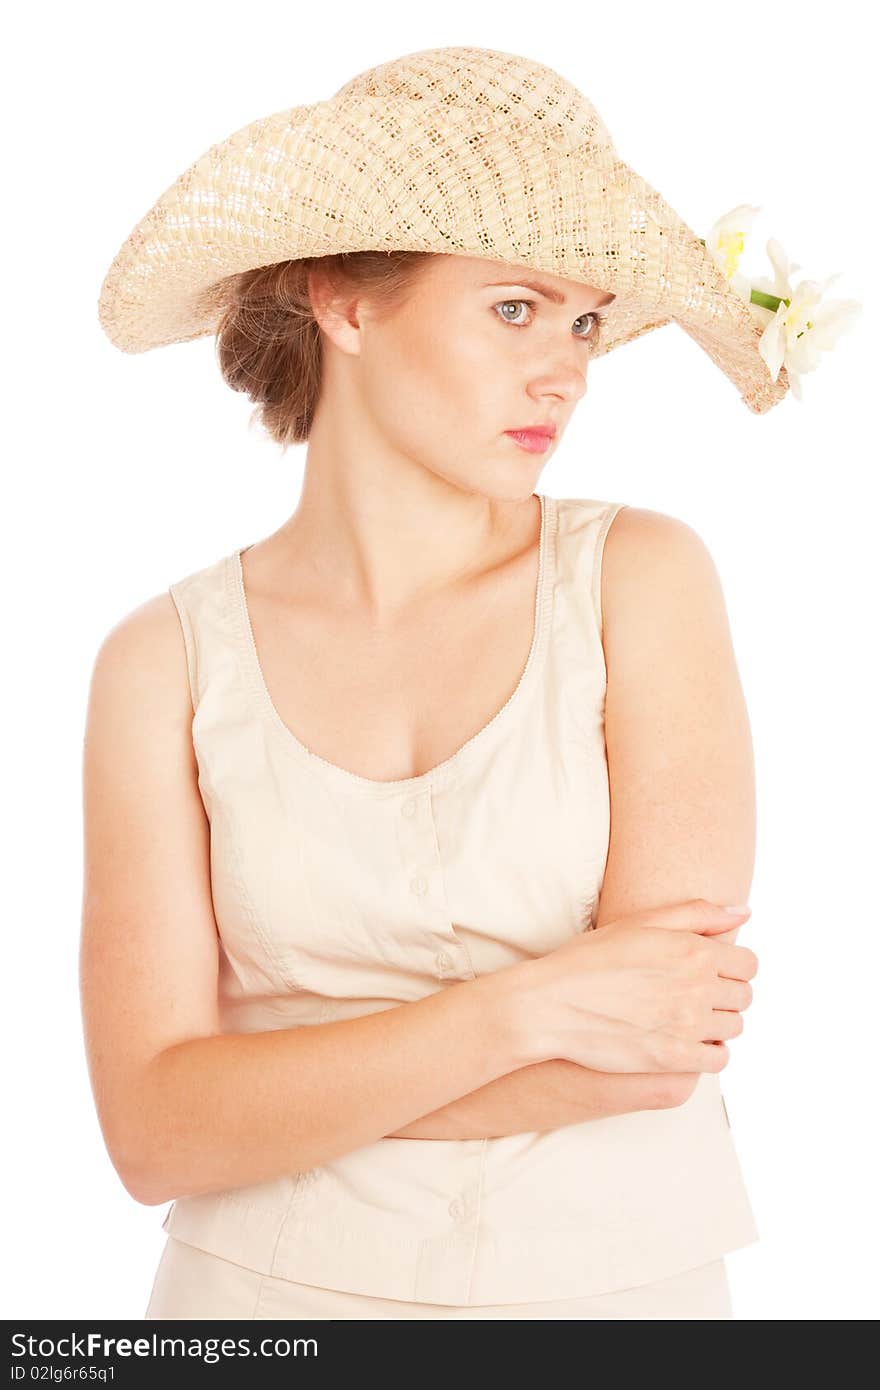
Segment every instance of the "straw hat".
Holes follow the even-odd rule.
[[[763,328],[694,232],[658,193],[618,156],[603,120],[587,97],[552,69],[521,56],[473,47],[444,47],[409,54],[365,71],[342,86],[332,99],[295,107],[258,119],[209,149],[168,188],[123,243],[103,281],[98,306],[100,323],[114,345],[132,354],[214,333],[229,296],[229,276],[278,261],[364,250],[411,250],[499,259],[615,293],[594,359],[668,322],[677,322],[728,376],[751,411],[762,414],[784,397],[790,383],[783,365],[775,382],[757,347]]]

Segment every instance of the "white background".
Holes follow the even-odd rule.
[[[357,71],[411,51],[454,43],[525,53],[554,67],[592,98],[621,153],[699,233],[741,201],[762,207],[740,269],[769,275],[764,243],[774,235],[811,279],[844,272],[830,293],[864,303],[863,319],[804,381],[804,404],[790,395],[764,417],[752,414],[706,355],[673,324],[595,363],[587,394],[539,485],[547,493],[619,500],[682,517],[706,540],[721,574],[753,729],[758,783],[758,852],[750,919],[738,938],[760,955],[755,998],[722,1080],[735,1138],[762,1239],[727,1259],[738,1319],[863,1319],[877,1316],[877,1067],[878,883],[877,597],[876,75],[863,6],[805,7],[798,3],[562,5],[459,3],[411,8],[152,2],[150,5],[17,6],[8,27],[3,304],[6,581],[4,585],[6,984],[3,1316],[29,1318],[142,1317],[163,1240],[164,1207],[139,1206],[122,1188],[103,1147],[85,1066],[78,988],[81,875],[81,747],[91,662],[104,635],[124,614],[175,580],[272,531],[297,505],[304,445],[285,456],[247,426],[252,404],[223,385],[208,338],[140,355],[121,354],[102,334],[95,311],[101,281],[120,244],[162,191],[207,147],[260,115],[328,97]]]

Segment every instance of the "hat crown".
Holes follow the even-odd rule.
[[[523,56],[475,47],[445,47],[415,52],[370,68],[345,83],[335,94],[332,104],[343,107],[361,105],[373,99],[386,103],[422,102],[452,121],[463,120],[470,124],[521,130],[549,145],[569,149],[590,145],[614,153],[610,133],[590,100],[577,88],[550,67]]]

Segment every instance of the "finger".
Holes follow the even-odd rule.
[[[730,1060],[730,1051],[724,1042],[712,1042],[700,1043],[695,1055],[698,1060],[694,1069],[705,1072],[721,1072]]]
[[[725,977],[719,977],[716,988],[713,992],[713,1007],[719,1009],[735,1010],[740,1011],[749,1007],[752,1002],[753,996],[752,986],[746,981],[729,979]]]
[[[705,899],[699,898],[656,908],[643,910],[630,915],[642,925],[693,931],[707,934],[722,933],[746,921],[752,911],[749,906],[733,913],[722,905],[713,903]]]
[[[722,942],[712,942],[718,953],[717,973],[721,976],[732,979],[748,981],[754,978],[758,971],[759,964],[757,955],[749,947]]]
[[[713,1010],[712,1018],[707,1036],[702,1041],[707,1042],[722,1042],[740,1036],[744,1028],[744,1022],[741,1015],[738,1011],[720,1010]]]
[[[657,1054],[658,1070],[676,1072],[717,1072],[722,1070],[729,1060],[729,1051],[724,1041],[709,1040],[697,1043],[689,1042],[668,1034]]]

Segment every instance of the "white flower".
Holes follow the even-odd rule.
[[[785,365],[793,395],[799,400],[803,399],[800,376],[815,369],[819,365],[820,353],[831,349],[842,332],[853,325],[863,310],[859,301],[844,299],[823,299],[826,289],[841,276],[835,273],[823,282],[803,280],[795,287],[780,284],[784,255],[778,243],[768,242],[768,250],[777,273],[776,284],[765,289],[766,281],[755,281],[753,287],[781,297],[775,313],[766,309],[761,310],[766,325],[758,345],[759,352],[769,369],[772,379],[776,382],[781,365]]]
[[[828,286],[841,277],[836,273],[821,283],[804,279],[793,289],[790,277],[802,267],[792,262],[779,242],[771,238],[765,246],[775,275],[772,280],[765,277],[750,280],[737,270],[747,235],[760,208],[742,204],[718,219],[705,238],[706,247],[734,290],[749,306],[755,320],[765,326],[758,343],[758,350],[775,382],[781,366],[785,366],[792,393],[799,401],[803,399],[800,376],[818,366],[820,352],[832,348],[840,334],[852,325],[862,312],[859,301],[842,299],[821,300]],[[752,302],[753,290],[779,300],[775,308]]]
[[[760,207],[743,204],[734,208],[716,221],[706,235],[705,245],[715,263],[729,281],[735,292],[748,302],[751,289],[750,283],[737,269],[745,244],[746,239],[756,216],[761,211]]]
[[[765,277],[752,279],[752,287],[781,298],[791,296],[791,276],[801,268],[799,264],[789,262],[787,254],[777,239],[771,238],[765,246],[774,271],[773,281]]]

